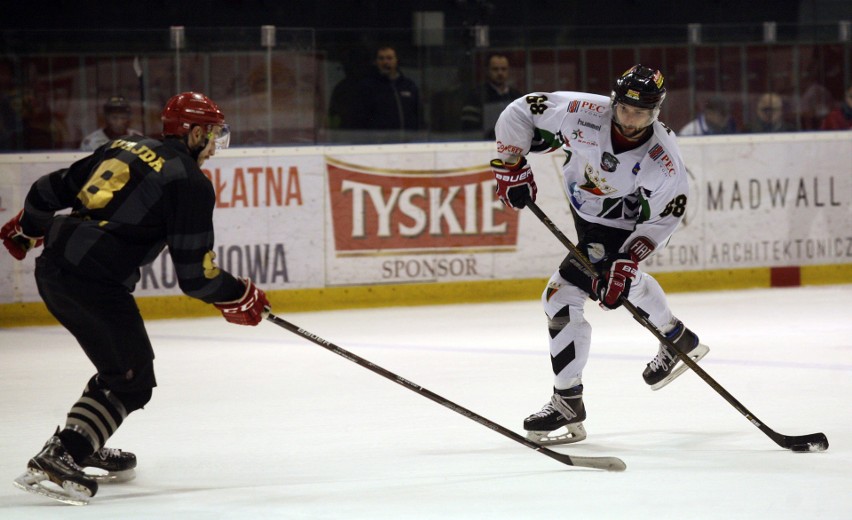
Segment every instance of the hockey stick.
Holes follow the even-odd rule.
[[[514,432],[440,396],[369,361],[349,352],[322,338],[268,312],[266,319],[279,326],[316,344],[340,356],[390,380],[472,420],[488,428],[566,465],[591,468],[612,471],[624,471],[627,467],[621,459],[614,457],[591,457],[571,456],[553,451],[539,445]]]
[[[717,382],[702,368],[656,328],[650,321],[646,313],[622,296],[620,302],[633,316],[636,320],[652,333],[659,341],[675,351],[682,362],[683,362],[748,420],[782,448],[798,452],[817,451],[825,451],[828,447],[828,440],[824,433],[817,433],[795,436],[779,434],[764,424]],[[571,242],[534,202],[527,200],[526,205],[562,243],[589,273],[597,273],[596,269],[575,244]]]

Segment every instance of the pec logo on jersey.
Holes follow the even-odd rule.
[[[674,166],[672,161],[668,154],[666,154],[664,149],[658,143],[649,150],[648,154],[654,161],[658,161],[661,163],[667,174],[671,175],[675,174]]]
[[[580,101],[578,100],[573,100],[568,104],[568,109],[566,110],[570,113],[576,113],[578,110],[580,106]]]
[[[604,152],[601,162],[600,166],[602,170],[609,172],[614,172],[617,168],[620,161],[613,155],[608,152]]]
[[[590,102],[586,101],[583,101],[580,108],[590,113],[602,113],[606,108],[605,106]]]

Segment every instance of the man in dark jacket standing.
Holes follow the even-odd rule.
[[[414,82],[399,71],[397,54],[393,47],[383,46],[377,50],[375,63],[376,68],[363,79],[359,85],[359,103],[355,110],[356,114],[357,128],[372,130],[391,130],[412,131],[421,129],[421,107],[419,89]]]

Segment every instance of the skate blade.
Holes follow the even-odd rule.
[[[679,365],[665,378],[655,384],[650,386],[651,390],[657,391],[667,385],[684,372],[690,368],[687,365],[681,361],[679,361]],[[699,343],[688,355],[690,359],[697,363],[699,361],[709,352],[709,347]]]
[[[133,480],[136,476],[135,469],[131,468],[131,469],[121,471],[109,472],[102,470],[88,467],[83,470],[86,476],[95,480],[100,484],[117,484],[127,482]]]
[[[571,424],[553,431],[528,431],[526,438],[531,441],[543,446],[575,443],[583,440],[588,436],[582,423]]]
[[[61,487],[50,481],[47,475],[43,472],[36,470],[29,470],[17,478],[13,481],[13,485],[25,491],[47,497],[60,502],[72,505],[87,505],[90,497],[88,489],[66,480]]]

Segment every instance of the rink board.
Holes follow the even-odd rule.
[[[505,209],[494,197],[494,182],[487,163],[494,156],[494,143],[439,143],[431,144],[286,148],[239,148],[222,151],[204,166],[218,196],[215,218],[217,262],[237,276],[249,276],[270,293],[277,308],[290,310],[536,298],[566,250],[532,214]],[[692,185],[685,220],[667,247],[643,263],[643,269],[656,275],[668,291],[852,283],[852,134],[840,132],[802,134],[744,135],[680,139],[680,146]],[[5,221],[19,210],[29,187],[39,176],[66,166],[83,155],[74,153],[0,155],[0,220]],[[147,317],[206,315],[211,308],[181,296],[167,251],[144,270],[135,292]],[[0,255],[0,326],[45,319],[33,279],[33,257],[17,262],[7,255]],[[559,173],[564,154],[529,155],[538,188],[538,204],[569,238],[576,239]]]

